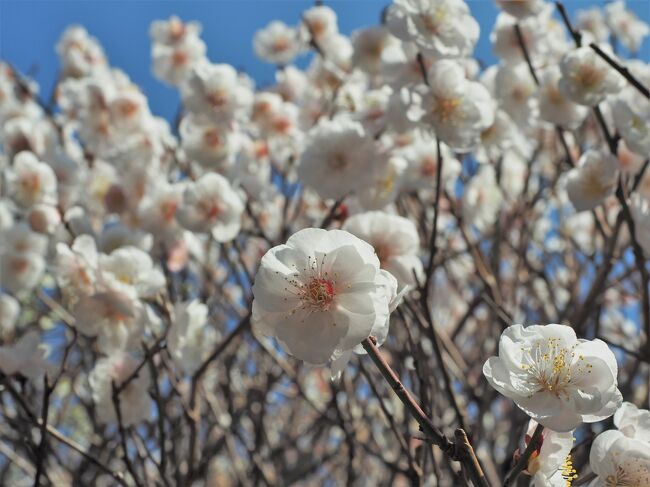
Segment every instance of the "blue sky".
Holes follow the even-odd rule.
[[[208,47],[208,57],[214,62],[225,62],[247,72],[262,86],[273,82],[274,67],[257,59],[253,53],[252,40],[254,32],[272,20],[279,19],[291,24],[297,23],[303,10],[313,5],[313,1],[295,0],[194,0],[180,1],[138,0],[0,0],[0,58],[10,62],[23,72],[34,69],[44,97],[48,98],[57,74],[58,62],[53,46],[66,26],[76,23],[83,25],[102,43],[112,65],[122,68],[147,93],[153,113],[172,120],[177,111],[179,101],[176,91],[157,81],[150,72],[150,41],[148,35],[149,24],[153,19],[167,18],[172,14],[177,14],[184,20],[199,20],[204,28],[202,36]],[[337,12],[341,31],[347,34],[358,28],[377,24],[382,9],[390,0],[330,0],[325,2]],[[481,26],[481,37],[475,53],[478,58],[490,64],[496,62],[489,44],[489,36],[497,11],[492,0],[468,0],[468,4]],[[650,0],[628,0],[628,4],[641,18],[650,19]],[[577,9],[602,4],[603,0],[565,0],[571,14]],[[641,52],[646,60],[650,59],[650,48],[647,40]]]

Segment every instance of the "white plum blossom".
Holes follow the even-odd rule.
[[[26,216],[26,219],[32,230],[43,234],[52,235],[55,231],[61,222],[61,216],[59,211],[55,206],[39,203],[30,208],[30,209]]]
[[[405,160],[407,164],[403,178],[403,184],[406,189],[435,190],[438,168],[438,158],[436,142],[430,138],[416,137],[412,143],[393,151],[393,156],[398,157]],[[450,149],[442,142],[440,145],[443,162],[441,179],[446,188],[452,188],[454,183],[461,172],[461,164]]]
[[[496,181],[496,175],[493,166],[487,165],[482,165],[477,173],[466,186],[463,196],[462,205],[463,217],[465,224],[475,226],[478,230],[482,232],[496,221],[503,201],[503,194]]]
[[[609,28],[605,20],[605,16],[602,10],[598,8],[592,8],[584,10],[578,10],[577,14],[576,25],[579,30],[587,32],[592,36],[597,43],[605,42],[609,39],[610,32]]]
[[[208,307],[196,300],[188,302],[178,303],[174,306],[171,326],[168,333],[167,342],[169,351],[176,365],[185,373],[192,374],[197,370],[212,348],[217,338],[216,330],[208,324]]]
[[[545,428],[540,439],[541,444],[534,452],[527,464],[526,471],[533,477],[531,486],[538,487],[563,487],[567,485],[567,480],[574,480],[577,476],[570,463],[571,459],[570,453],[574,445],[573,431],[563,432],[558,432]],[[535,420],[530,420],[526,436],[526,447],[532,438],[535,429],[538,424]]]
[[[311,39],[320,44],[338,33],[337,15],[333,9],[325,5],[317,5],[304,11],[302,17],[303,22],[307,31],[306,37]]]
[[[64,76],[81,77],[88,75],[99,70],[107,69],[107,63],[105,55],[101,46],[95,38],[90,36],[84,27],[76,25],[70,27],[65,31],[56,47],[56,50],[63,66],[62,71]]]
[[[141,298],[152,297],[164,286],[165,278],[161,271],[155,268],[152,260],[149,254],[136,247],[128,246],[116,249],[108,255],[103,254],[99,256],[98,267],[104,281],[110,286],[119,284],[127,286],[133,289],[135,295]]]
[[[416,277],[422,280],[423,272],[422,262],[418,255],[420,244],[418,233],[414,223],[409,219],[379,211],[373,211],[355,215],[347,219],[342,229],[349,232],[359,238],[372,245],[380,263],[380,267],[391,273],[398,281],[401,287],[405,285],[416,286]]]
[[[500,106],[512,119],[516,123],[520,126],[529,126],[533,125],[539,113],[539,101],[537,97],[537,86],[529,71],[528,66],[524,63],[510,63],[502,66],[498,69],[495,80],[495,96],[498,101]]]
[[[98,254],[95,242],[92,236],[88,235],[81,235],[75,239],[71,247],[63,243],[57,244],[56,250],[57,254],[56,269],[57,280],[61,288],[66,294],[73,295],[82,295],[91,293],[97,280]]]
[[[481,132],[491,126],[494,120],[495,112],[495,103],[484,86],[479,83],[467,79],[463,68],[457,62],[449,60],[442,60],[433,64],[428,73],[428,80],[431,88],[422,89],[421,110],[421,121],[432,125],[438,137],[451,148],[460,152],[466,152],[476,147],[480,142]]]
[[[177,219],[183,227],[194,232],[211,233],[215,240],[219,242],[226,242],[232,240],[239,232],[241,225],[241,217],[244,210],[244,204],[240,196],[231,186],[227,179],[217,173],[208,173],[201,177],[198,181],[188,184],[184,190],[182,202],[176,213]]]
[[[517,324],[509,327],[500,335],[498,356],[489,358],[484,364],[483,373],[492,387],[513,401],[535,421],[557,432],[571,431],[584,422],[591,423],[610,417],[622,403],[622,397],[617,387],[617,364],[614,355],[602,340],[578,340],[572,327],[557,324],[524,326]]]
[[[628,86],[612,101],[612,113],[615,125],[629,149],[645,157],[650,153],[650,100],[640,96],[634,87]]]
[[[178,17],[173,16],[167,21],[160,20],[152,22],[150,29],[150,36],[153,40],[151,51],[154,72],[156,77],[173,85],[178,86],[188,78],[194,66],[205,59],[206,48],[205,44],[200,38],[201,26],[196,22],[183,23]]]
[[[111,423],[117,421],[117,413],[112,399],[114,382],[116,387],[120,387],[133,373],[139,365],[140,361],[125,353],[114,353],[98,360],[88,378],[93,400],[96,407],[98,418],[102,423]],[[148,392],[150,381],[149,375],[145,369],[139,373],[124,387],[119,396],[120,413],[123,425],[128,427],[146,420],[150,417],[151,401]]]
[[[282,66],[286,65],[292,62],[302,49],[299,30],[288,26],[284,23],[279,21],[273,21],[267,25],[264,29],[257,31],[253,39],[253,45],[256,55],[263,60],[272,63]]]
[[[380,73],[383,68],[383,53],[390,45],[399,43],[399,41],[389,33],[385,26],[369,28],[354,32],[351,39],[354,52],[352,58],[352,64],[370,75],[374,75]]]
[[[635,53],[638,51],[645,37],[650,34],[650,25],[645,21],[637,17],[632,11],[627,9],[624,0],[616,0],[605,5],[604,10],[605,16],[605,20],[613,35],[623,44],[625,48]]]
[[[567,98],[580,105],[593,106],[597,105],[610,95],[617,94],[624,86],[625,81],[619,73],[614,70],[599,56],[589,47],[579,47],[565,54],[560,63],[562,76],[559,82],[559,89]]]
[[[369,336],[387,332],[387,326],[391,296],[395,296],[396,280],[382,269],[372,246],[347,232],[339,230],[303,229],[291,236],[285,244],[272,248],[262,258],[253,288],[252,321],[259,331],[266,335],[276,337],[286,350],[297,358],[312,364],[323,364],[338,358],[358,345]]]
[[[387,13],[387,26],[392,34],[402,40],[413,42],[425,52],[439,58],[460,58],[471,54],[478,39],[480,31],[479,24],[472,16],[466,3],[462,0],[394,0]]]
[[[641,409],[632,403],[625,401],[616,412],[613,419],[616,427],[627,437],[646,442],[650,445],[650,411],[646,409]]]
[[[565,96],[559,88],[559,82],[562,75],[559,66],[550,66],[540,74],[539,101],[540,118],[555,125],[567,128],[572,129],[580,125],[584,120],[588,113],[588,108],[573,102]]]
[[[539,14],[543,9],[545,5],[544,0],[496,0],[497,5],[504,11],[513,16],[520,19]]]
[[[13,345],[8,345],[0,346],[0,371],[4,374],[10,376],[16,374],[35,380],[42,380],[44,374],[48,372],[51,366],[47,361],[49,350],[46,344],[43,343],[39,333],[33,330],[23,335]]]
[[[544,53],[544,46],[543,41],[547,34],[538,16],[529,16],[519,21],[513,16],[507,13],[503,12],[498,15],[493,29],[490,35],[490,40],[493,45],[493,50],[496,55],[507,63],[512,62],[523,62],[524,58],[523,53],[515,32],[514,25],[518,24],[525,44],[531,58],[535,60]]]
[[[13,293],[34,289],[39,283],[44,273],[46,265],[45,256],[48,241],[47,237],[30,229],[26,223],[22,222],[16,224],[9,229],[0,234],[0,285]]]
[[[618,430],[608,430],[598,435],[592,443],[589,459],[591,469],[598,476],[588,485],[592,487],[629,486],[643,486],[650,485],[650,450],[648,443],[628,437]]]
[[[303,183],[311,187],[323,198],[340,198],[354,191],[369,185],[372,179],[373,169],[379,157],[374,141],[366,132],[360,123],[346,118],[338,118],[323,121],[310,131],[305,142],[305,149],[301,156],[297,170],[298,176]]]
[[[253,96],[249,87],[241,81],[239,75],[232,66],[224,64],[213,64],[204,62],[196,65],[188,79],[182,88],[182,96],[185,107],[194,113],[204,115],[218,123],[230,123],[236,118],[245,116],[250,108]]]
[[[600,204],[614,192],[618,178],[618,159],[604,150],[589,150],[581,156],[577,166],[568,172],[565,182],[565,187],[570,200],[577,211],[583,211],[592,209]]]
[[[56,177],[51,167],[47,164],[38,160],[38,158],[31,152],[23,151],[16,155],[14,159],[13,168],[10,181],[10,190],[13,200],[17,203],[25,207],[30,207],[39,203],[54,205],[57,203],[57,184]]]

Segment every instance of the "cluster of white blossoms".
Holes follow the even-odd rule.
[[[650,413],[623,401],[621,390],[639,405],[649,338],[647,278],[650,249],[650,66],[641,54],[650,28],[620,0],[579,13],[568,31],[552,2],[541,0],[495,0],[500,12],[488,34],[497,62],[487,67],[473,56],[482,31],[466,0],[392,0],[378,25],[342,33],[333,7],[319,4],[306,10],[291,24],[276,20],[260,27],[249,44],[256,57],[276,67],[274,79],[262,85],[244,72],[209,55],[200,24],[173,16],[150,24],[151,72],[179,96],[178,116],[172,121],[158,117],[143,91],[120,69],[112,66],[99,42],[80,25],[67,28],[56,47],[61,66],[51,97],[7,63],[0,62],[0,398],[0,412],[11,409],[8,425],[22,414],[39,427],[37,413],[13,406],[16,393],[63,405],[63,413],[47,425],[65,432],[69,406],[87,438],[88,453],[115,444],[114,430],[123,436],[124,457],[149,449],[158,435],[162,443],[133,468],[166,484],[172,468],[164,455],[178,455],[174,481],[191,486],[213,467],[200,455],[245,450],[256,466],[253,483],[281,483],[290,471],[268,466],[269,451],[283,451],[303,464],[304,447],[286,425],[348,400],[335,421],[305,421],[305,436],[334,424],[339,431],[322,437],[349,457],[349,485],[363,455],[372,454],[410,482],[427,469],[401,435],[409,425],[399,405],[366,393],[374,377],[352,358],[380,345],[386,361],[443,431],[467,423],[491,476],[498,478],[529,418],[528,442],[539,424],[544,432],[525,468],[535,486],[564,485],[576,476],[571,454],[574,438],[594,438],[588,467],[584,450],[579,469],[591,469],[594,485],[650,485]],[[317,368],[301,367],[296,361],[329,368],[341,381],[329,387]],[[389,410],[386,420],[361,430],[363,417]],[[362,437],[387,443],[354,451],[350,444]],[[617,430],[604,431],[593,424],[613,416]],[[101,452],[97,461],[121,466],[123,459]],[[280,417],[267,435],[265,414]],[[42,443],[51,460],[55,450],[49,438]],[[304,399],[311,407],[284,412]],[[506,326],[530,321],[562,324]],[[241,466],[230,460],[224,471]]]

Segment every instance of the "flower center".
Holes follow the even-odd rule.
[[[307,266],[302,269],[298,276],[287,276],[285,279],[289,286],[284,290],[300,299],[300,305],[289,313],[292,315],[299,311],[306,311],[309,313],[317,311],[329,311],[335,299],[337,286],[336,279],[336,275],[330,275],[328,271],[323,271],[323,266],[327,255],[323,255],[321,259],[308,257]]]
[[[279,37],[273,42],[271,47],[272,49],[275,53],[279,53],[284,52],[288,50],[290,46],[290,40],[286,37]]]
[[[432,12],[428,12],[420,14],[420,18],[424,27],[430,34],[435,35],[439,33],[439,30],[445,20],[447,16],[447,12],[445,6],[440,6]]]
[[[585,88],[593,88],[601,81],[604,76],[604,71],[600,70],[592,65],[588,64],[581,65],[575,76],[575,81]]]
[[[541,342],[529,349],[521,348],[528,357],[529,363],[521,363],[521,369],[528,374],[527,382],[535,389],[533,393],[538,392],[549,392],[559,398],[568,395],[568,389],[576,384],[576,380],[582,373],[591,373],[592,364],[585,363],[585,357],[580,355],[574,364],[576,344],[570,347],[561,347],[559,338],[550,338],[545,342]]]
[[[608,487],[633,487],[647,485],[650,483],[650,471],[643,461],[641,461],[637,458],[626,460],[622,465],[616,465],[616,471],[605,478],[605,485]]]
[[[334,296],[334,286],[332,281],[322,278],[312,278],[304,288],[304,299],[310,303],[314,307],[324,309],[329,306]]]
[[[460,98],[440,98],[436,97],[433,111],[439,118],[442,123],[446,122],[450,119],[455,117],[456,112],[461,102]]]

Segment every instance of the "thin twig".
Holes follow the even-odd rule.
[[[508,487],[514,483],[519,475],[527,466],[533,452],[538,449],[544,428],[541,424],[538,424],[525,450],[513,468],[508,473],[504,481],[504,487]]]
[[[437,446],[446,454],[453,459],[461,462],[466,469],[469,476],[476,487],[490,487],[484,475],[470,443],[464,440],[461,444],[452,442],[439,430],[427,416],[402,383],[397,375],[379,351],[373,337],[368,337],[361,344],[388,383],[409,412],[417,421],[421,430],[431,442]]]

